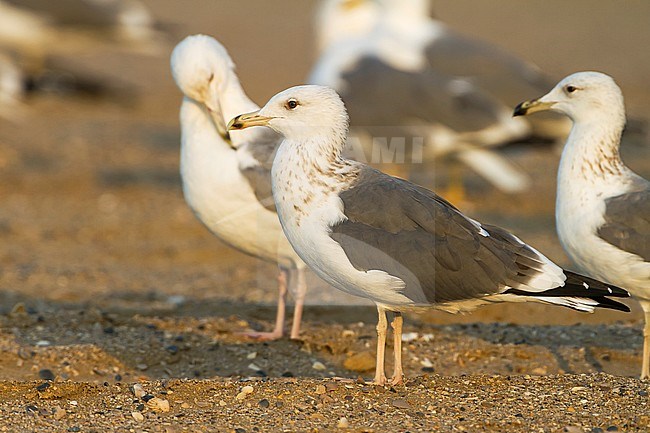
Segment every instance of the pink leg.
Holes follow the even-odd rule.
[[[646,379],[650,379],[650,301],[642,301],[641,304],[645,313],[644,338],[643,350],[642,369],[640,378],[643,380]]]
[[[378,314],[378,323],[376,328],[377,334],[377,344],[376,367],[375,377],[373,381],[374,385],[386,385],[386,379],[384,367],[386,336],[388,323],[386,317],[386,311],[383,307],[377,306]]]
[[[401,313],[395,311],[393,320],[390,325],[393,329],[394,345],[394,373],[391,380],[391,384],[394,385],[403,384],[402,353],[402,332],[403,318]]]
[[[287,269],[281,268],[278,277],[278,301],[275,326],[273,332],[245,332],[244,335],[253,338],[261,340],[276,340],[282,338],[284,322],[286,311],[286,298],[287,292],[289,271]]]
[[[295,304],[293,319],[290,336],[291,339],[299,339],[300,329],[302,317],[305,296],[307,287],[306,284],[305,268],[296,269],[297,277]]]

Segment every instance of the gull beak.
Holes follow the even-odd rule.
[[[551,109],[555,102],[551,102],[543,101],[542,98],[525,101],[519,104],[514,110],[513,117],[532,114],[533,113],[541,111],[545,111]]]
[[[223,114],[220,103],[218,98],[210,98],[212,99],[204,104],[208,111],[210,115],[212,121],[221,137],[234,149],[230,137],[227,127],[223,118]]]
[[[227,128],[229,131],[234,130],[239,130],[255,126],[268,126],[269,122],[273,119],[273,117],[261,116],[258,111],[250,113],[242,114],[232,119],[228,124]]]

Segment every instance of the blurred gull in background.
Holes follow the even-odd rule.
[[[14,64],[22,70],[23,83],[13,95],[13,99],[20,99],[29,80],[30,85],[38,87],[39,81],[50,72],[52,58],[60,56],[74,56],[101,51],[158,55],[163,52],[164,44],[162,34],[154,28],[154,20],[148,9],[138,0],[0,0],[0,51],[10,54],[15,60]],[[70,66],[57,64],[53,69],[66,69]],[[5,80],[6,71],[3,67],[1,80]]]
[[[324,0],[317,17],[318,46],[322,52],[308,80],[312,83],[331,86],[341,93],[351,115],[353,131],[371,136],[419,136],[425,138],[425,153],[433,157],[456,152],[457,157],[502,190],[509,192],[521,191],[528,186],[528,178],[487,148],[530,138],[538,130],[529,121],[511,118],[512,107],[526,95],[548,88],[547,82],[537,68],[487,43],[466,38],[455,33],[439,22],[429,18],[428,0]],[[544,131],[549,132],[548,138],[564,137],[568,130],[567,120],[554,115],[555,119],[544,119]]]

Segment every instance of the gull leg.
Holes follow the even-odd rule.
[[[297,276],[297,280],[294,313],[290,336],[291,339],[299,339],[300,328],[301,324],[304,302],[307,287],[306,282],[305,268],[299,268],[296,270]]]
[[[377,344],[376,367],[375,377],[373,383],[377,385],[385,385],[386,379],[384,368],[385,349],[386,339],[386,334],[388,325],[386,315],[386,311],[383,307],[377,306],[378,314],[378,323],[376,328],[377,334]]]
[[[403,318],[401,312],[395,312],[393,321],[390,323],[393,330],[394,346],[394,373],[391,380],[391,384],[394,385],[403,384],[402,353],[402,332]]]
[[[650,302],[645,302],[644,300],[641,304],[645,313],[644,337],[643,350],[642,368],[640,377],[642,380],[646,379],[650,379]]]
[[[244,335],[253,338],[261,340],[275,340],[280,339],[283,335],[283,329],[286,310],[286,301],[289,272],[286,268],[280,268],[280,272],[278,276],[278,303],[276,313],[276,318],[274,330],[271,332],[245,332]]]

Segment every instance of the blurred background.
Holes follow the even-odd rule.
[[[280,90],[305,82],[318,56],[314,22],[318,1],[144,0],[134,14],[138,31],[117,31],[110,14],[79,29],[76,24],[85,18],[64,19],[68,2],[13,1],[0,3],[0,22],[24,24],[0,37],[5,69],[21,76],[19,90],[8,93],[0,117],[0,310],[6,312],[19,301],[40,309],[85,305],[128,311],[166,310],[182,304],[191,305],[195,314],[231,314],[233,304],[242,309],[275,303],[275,268],[224,246],[197,221],[183,201],[178,172],[180,136],[178,113],[181,97],[169,73],[169,55],[175,44],[187,35],[201,32],[215,37],[229,49],[246,92],[260,105]],[[493,43],[540,67],[555,82],[574,71],[597,70],[612,75],[623,90],[629,115],[639,119],[650,119],[650,58],[646,49],[650,44],[650,3],[643,1],[501,1],[437,0],[431,4],[432,15],[461,33]],[[533,179],[530,189],[516,195],[500,192],[467,169],[461,173],[466,196],[459,207],[474,218],[508,228],[560,264],[571,267],[554,234],[555,177],[559,158],[558,146],[529,144],[508,147],[500,152]],[[634,321],[641,316],[606,312],[588,315],[536,305],[493,306],[466,317],[434,312],[420,318],[431,322],[492,321],[555,323]],[[625,141],[622,151],[625,161],[640,174],[650,177],[650,148],[644,136]],[[347,297],[311,277],[306,303],[314,305],[363,304],[362,300]],[[443,161],[419,166],[416,181],[432,188],[447,185],[449,173]],[[48,17],[45,22],[20,21],[7,7],[40,8]],[[305,320],[337,320],[345,315],[308,307]],[[19,32],[28,33],[28,43],[13,40]],[[38,29],[40,39],[30,39]]]

